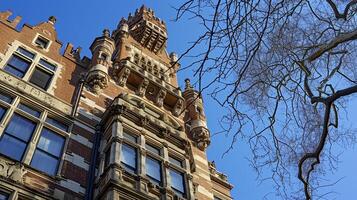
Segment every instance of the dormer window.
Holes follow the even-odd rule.
[[[49,40],[46,39],[40,36],[38,36],[35,41],[35,44],[39,47],[43,49],[47,49],[47,48],[49,45]]]

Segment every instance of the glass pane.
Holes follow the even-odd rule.
[[[4,70],[17,77],[23,78],[21,77],[23,77],[25,73],[20,71],[13,67],[9,65],[6,65],[4,69]]]
[[[5,94],[0,93],[0,99],[5,102],[10,103],[12,102],[13,98],[12,97]]]
[[[1,154],[3,154],[12,158],[19,161],[21,160],[27,144],[6,134],[4,134],[0,141],[0,150]]]
[[[124,131],[123,136],[124,138],[135,143],[137,143],[137,137],[126,133]]]
[[[49,41],[43,38],[39,37],[38,37],[35,42],[36,44],[44,48],[47,48],[48,42]]]
[[[55,158],[37,149],[35,152],[30,165],[36,169],[37,169],[51,175],[55,175],[56,174],[59,161]]]
[[[186,192],[185,191],[184,186],[183,174],[179,172],[175,171],[177,170],[170,169],[171,184],[172,188],[173,188],[182,193]]]
[[[0,200],[8,200],[8,195],[2,192],[0,192]]]
[[[31,77],[30,82],[38,86],[43,89],[47,89],[48,86],[52,78],[52,74],[50,74],[36,67]]]
[[[146,174],[150,177],[158,181],[159,182],[161,182],[161,168],[160,161],[153,159],[149,157],[146,157]]]
[[[31,137],[32,134],[35,129],[36,125],[35,123],[19,115],[15,114],[11,119],[5,131],[7,134],[12,135],[26,142],[28,142]]]
[[[35,57],[35,54],[32,53],[28,51],[23,48],[19,47],[17,50],[17,51],[26,56],[32,59]]]
[[[146,149],[151,152],[155,154],[160,155],[160,149],[159,149],[148,144],[146,144]]]
[[[0,121],[1,121],[6,112],[6,109],[2,107],[0,107]]]
[[[53,132],[48,129],[44,128],[41,133],[41,136],[38,143],[37,147],[42,150],[49,153],[50,154],[57,157],[60,157],[65,139],[57,134]]]
[[[170,162],[171,163],[178,166],[183,167],[182,161],[179,160],[170,156],[169,158]]]
[[[122,146],[122,156],[121,154],[122,162],[125,164],[133,168],[134,169],[136,169],[136,149],[124,144]]]
[[[46,61],[47,60],[40,59],[39,63],[48,69],[53,70],[51,71],[55,71],[56,70],[56,66]]]
[[[30,65],[30,62],[27,61],[22,58],[18,57],[20,56],[13,55],[8,63],[8,65],[9,65],[18,70],[24,73],[25,73]]]
[[[47,118],[46,121],[48,123],[66,132],[68,131],[68,126],[65,124],[61,122],[59,122],[59,121],[52,118]]]
[[[27,113],[32,115],[36,117],[39,117],[41,113],[41,112],[38,111],[28,106],[21,103],[18,105],[18,108],[22,110],[23,111],[27,112]]]

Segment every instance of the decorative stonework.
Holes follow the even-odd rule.
[[[180,115],[183,108],[183,101],[182,99],[178,99],[174,107],[173,111],[173,115],[177,117],[178,116]]]
[[[87,84],[92,92],[96,94],[98,94],[104,89],[108,86],[108,79],[107,68],[103,65],[99,64],[95,66],[88,72],[86,80],[87,78]]]
[[[162,89],[158,92],[156,99],[156,104],[160,107],[162,107],[164,103],[164,100],[166,96],[166,92],[167,94],[166,90]]]
[[[208,129],[207,129],[203,127],[198,127],[191,130],[191,131],[194,142],[195,140],[196,145],[199,149],[203,151],[207,148],[210,143],[210,135]]]
[[[124,70],[123,68],[123,73],[121,74],[119,79],[118,84],[123,87],[124,85],[125,87],[128,78],[130,74],[130,69],[126,68]]]
[[[149,84],[149,80],[147,79],[143,79],[143,80],[139,87],[137,91],[137,95],[141,97],[143,97],[145,94],[147,88]]]
[[[10,162],[3,160],[0,159],[0,176],[3,177],[8,178],[18,183],[23,183],[23,178],[27,171],[24,167],[24,166],[19,163]]]

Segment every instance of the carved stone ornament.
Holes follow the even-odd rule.
[[[207,148],[210,143],[210,136],[209,132],[206,128],[200,127],[192,130],[193,139],[195,142],[198,148],[203,151]]]
[[[178,99],[174,107],[173,113],[175,117],[179,116],[183,108],[183,101],[182,99]]]
[[[18,163],[8,162],[4,160],[0,160],[0,176],[3,177],[8,178],[18,183],[23,183],[23,177],[27,172],[27,171],[24,167],[24,166]]]
[[[138,89],[137,94],[138,96],[143,97],[145,94],[147,88],[149,84],[149,80],[148,79],[144,79],[140,85]]]
[[[93,66],[87,75],[86,81],[89,88],[93,93],[98,94],[104,89],[108,86],[108,79],[107,68],[103,65],[100,64]]]
[[[164,103],[164,99],[166,95],[166,90],[161,89],[158,93],[158,94],[156,98],[156,104],[160,107],[162,107]]]
[[[124,86],[125,85],[130,74],[130,69],[126,68],[125,68],[122,74],[119,79],[118,83],[120,86]]]

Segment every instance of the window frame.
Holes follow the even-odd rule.
[[[45,37],[42,35],[37,33],[32,42],[33,45],[37,47],[42,49],[43,50],[48,51],[52,43],[52,41],[46,37]],[[44,40],[42,41],[47,42],[45,47],[41,46],[41,45],[36,43],[37,41],[38,40]]]
[[[2,137],[6,134],[5,131],[13,116],[18,115],[34,123],[35,123],[35,127],[28,142],[25,147],[21,160],[16,161],[28,165],[32,169],[40,172],[52,177],[56,176],[60,176],[60,172],[64,161],[65,151],[68,145],[70,134],[73,124],[70,120],[62,117],[58,115],[49,110],[47,110],[41,106],[31,103],[17,94],[13,94],[11,91],[7,91],[1,90],[0,94],[3,94],[12,98],[11,103],[4,102],[0,98],[0,106],[7,108],[6,114],[3,116],[3,120],[1,122],[2,129],[0,126],[0,140],[2,140]],[[58,161],[57,168],[54,174],[49,174],[43,171],[39,170],[35,168],[30,165],[33,158],[35,154],[36,149],[41,136],[44,129],[47,129],[56,134],[64,139],[61,151],[58,157]],[[30,107],[30,108],[34,108],[41,113],[39,117],[36,117],[18,108],[19,104],[23,104]],[[46,118],[52,118],[68,126],[68,130],[66,131],[62,130],[51,124],[46,122]],[[2,156],[9,157],[4,154],[0,154]],[[15,161],[16,159],[8,158]]]
[[[17,41],[15,41],[12,48],[8,51],[3,59],[0,63],[1,64],[0,68],[5,72],[10,74],[15,77],[22,80],[31,85],[31,86],[50,93],[53,94],[53,90],[54,90],[53,86],[59,75],[60,65],[56,62],[44,55],[37,51],[32,49],[21,43]],[[28,68],[22,77],[13,74],[5,69],[8,64],[14,55],[30,63]],[[50,76],[50,79],[47,84],[47,87],[43,88],[30,81],[35,71],[35,68],[46,74]],[[53,70],[40,63],[41,59],[49,64],[54,68]],[[32,53],[33,57],[27,55]],[[28,54],[25,53],[28,52]]]

